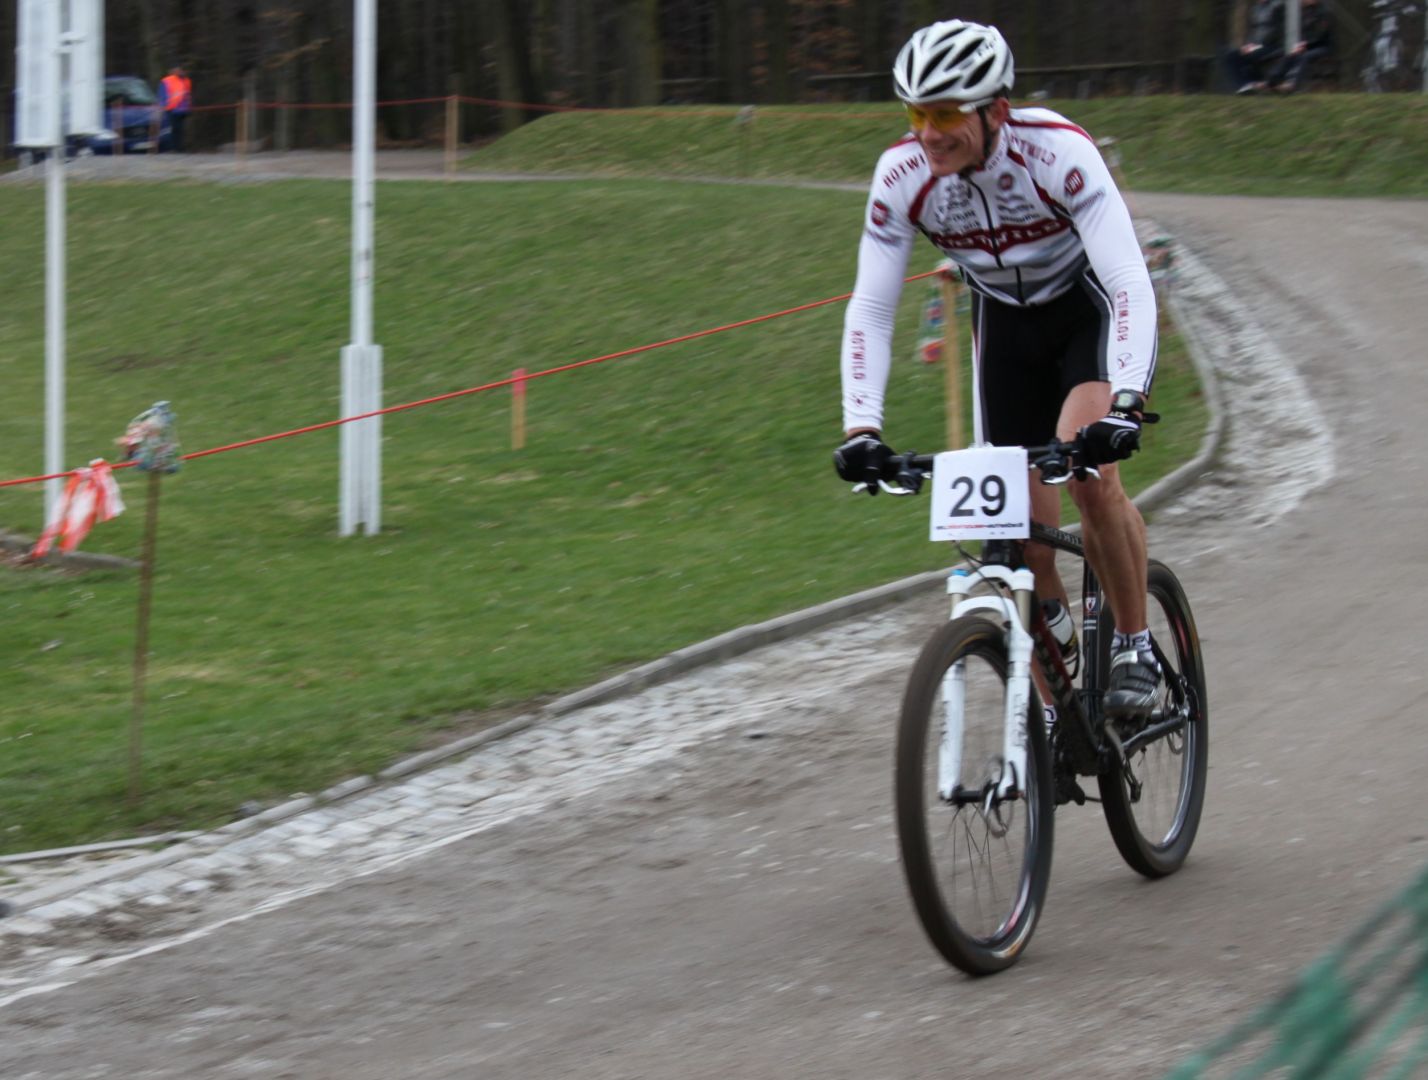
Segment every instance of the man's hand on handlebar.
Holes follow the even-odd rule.
[[[1134,390],[1119,390],[1113,396],[1109,413],[1106,417],[1080,429],[1077,440],[1086,464],[1094,466],[1113,463],[1130,457],[1140,447],[1141,424],[1156,422],[1159,418],[1157,414],[1145,412],[1145,397]]]
[[[914,494],[920,489],[922,474],[910,465],[911,454],[898,455],[882,441],[879,433],[872,431],[853,433],[834,451],[834,465],[841,479],[855,484],[854,492],[863,491],[875,496],[880,490],[895,494]]]
[[[884,471],[895,456],[895,452],[881,440],[880,432],[866,431],[850,435],[834,452],[833,458],[836,471],[843,480],[855,483],[861,482],[873,484],[884,475]]]

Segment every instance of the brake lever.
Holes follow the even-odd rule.
[[[1052,486],[1063,486],[1072,479],[1083,481],[1089,479],[1099,479],[1101,474],[1095,466],[1075,463],[1079,453],[1073,446],[1068,454],[1051,453],[1029,464],[1040,471],[1042,483]]]
[[[1054,486],[1061,486],[1067,483],[1073,478],[1082,481],[1090,479],[1101,479],[1101,474],[1095,466],[1074,466],[1068,471],[1050,476],[1043,474],[1042,483]]]
[[[866,482],[860,482],[854,485],[852,490],[855,494],[865,492],[874,497],[878,494],[879,489],[893,496],[910,496],[918,493],[916,486],[911,489],[893,484],[879,478],[875,486],[871,486]]]

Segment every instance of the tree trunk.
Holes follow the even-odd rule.
[[[727,103],[746,103],[749,97],[747,36],[749,32],[750,15],[748,0],[717,0],[717,46],[719,54],[718,69],[723,90],[722,97]]]
[[[877,0],[855,0],[853,29],[858,45],[861,71],[869,73],[889,69],[892,57],[887,56],[881,31],[881,3]],[[859,89],[859,97],[866,96],[869,84],[865,81]]]
[[[1041,44],[1043,28],[1041,14],[1041,0],[1024,0],[1020,24],[1022,31],[1020,37],[1013,51],[1016,67],[1036,68],[1045,64]]]
[[[155,23],[152,0],[136,0],[140,22],[140,32],[144,47],[145,64],[148,80],[155,82],[163,75],[167,73],[167,69],[162,67],[162,52],[157,38],[158,34]]]
[[[630,106],[646,106],[658,104],[660,98],[660,48],[658,18],[658,0],[625,0],[621,14],[622,89],[621,102]]]
[[[789,60],[790,45],[789,0],[765,0],[766,35],[769,65],[768,98],[773,103],[789,103],[792,99],[792,90]]]
[[[594,107],[602,104],[601,94],[598,41],[599,21],[595,8],[596,0],[578,0],[578,16],[581,32],[579,69],[581,73],[580,95],[585,106]]]
[[[543,96],[539,88],[532,63],[529,35],[521,3],[517,0],[496,0],[491,5],[495,32],[502,99],[523,104],[543,104]],[[528,109],[506,108],[503,112],[503,126],[507,132],[522,124],[536,118],[537,114]]]

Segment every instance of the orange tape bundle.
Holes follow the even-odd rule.
[[[109,520],[123,512],[124,505],[110,465],[102,459],[95,459],[86,467],[78,469],[71,475],[53,516],[32,551],[32,558],[40,558],[46,555],[58,537],[60,552],[68,553],[74,551],[96,522]]]

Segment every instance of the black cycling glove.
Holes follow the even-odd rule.
[[[1112,463],[1128,458],[1140,447],[1141,423],[1158,421],[1157,414],[1146,414],[1144,410],[1145,398],[1134,390],[1119,390],[1112,398],[1111,409],[1106,417],[1080,429],[1078,436],[1085,464],[1095,466]]]
[[[836,470],[840,478],[851,483],[865,482],[875,487],[878,479],[883,476],[888,463],[895,455],[894,451],[883,442],[878,434],[865,432],[848,437],[834,452],[833,457]]]

